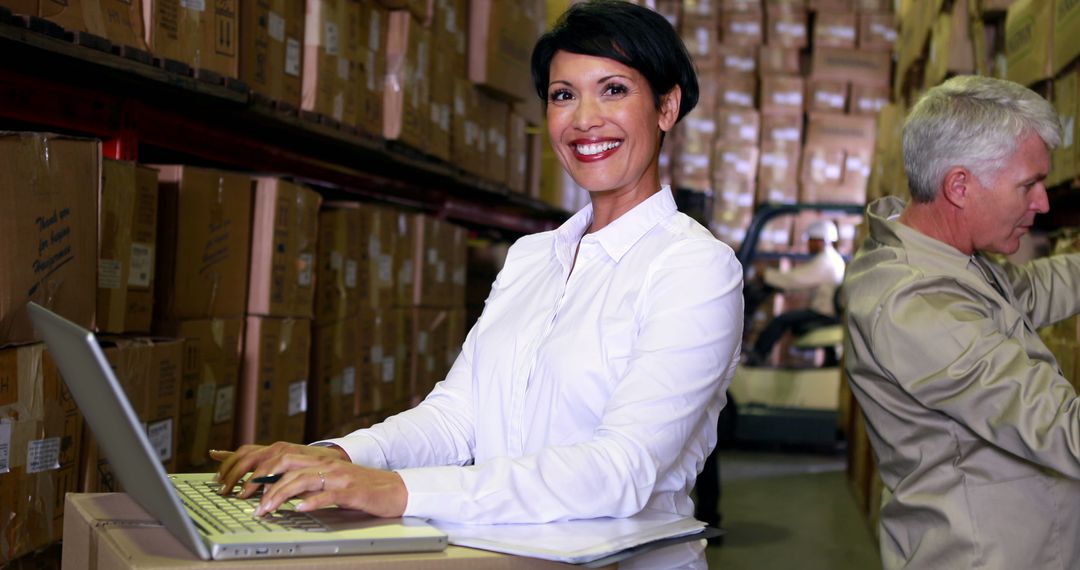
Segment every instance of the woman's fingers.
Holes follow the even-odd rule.
[[[276,483],[265,490],[255,514],[259,516],[275,511],[284,503],[295,497],[304,499],[297,509],[307,511],[334,505],[344,508],[361,510],[380,517],[401,517],[407,503],[407,490],[400,476],[394,472],[366,468],[342,461],[316,462],[300,469],[290,470]]]

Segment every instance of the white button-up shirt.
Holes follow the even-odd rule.
[[[596,233],[584,235],[593,218],[589,205],[556,230],[527,236],[514,243],[487,299],[486,306],[446,379],[418,406],[374,426],[328,442],[341,446],[355,463],[399,472],[408,490],[406,515],[473,523],[531,523],[605,516],[628,517],[647,507],[691,516],[693,509],[689,494],[704,460],[716,442],[716,422],[738,359],[742,325],[741,268],[731,249],[676,209],[670,189],[666,187]]]

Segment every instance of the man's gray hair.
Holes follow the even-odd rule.
[[[1062,135],[1059,118],[1053,107],[1043,98],[1029,89],[1013,82],[982,76],[957,76],[927,91],[910,111],[903,128],[903,158],[913,201],[926,203],[935,200],[947,170],[957,166],[967,168],[984,184],[991,184],[996,177],[1001,163],[1014,152],[1021,137],[1030,132],[1036,133],[1051,151],[1060,144]]]

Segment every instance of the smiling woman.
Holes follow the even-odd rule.
[[[731,249],[690,218],[677,211],[670,188],[659,186],[656,161],[664,135],[697,103],[697,81],[684,46],[670,24],[658,14],[624,1],[575,4],[537,44],[532,61],[538,94],[546,103],[551,140],[564,168],[590,193],[591,203],[554,231],[526,236],[512,246],[478,320],[446,379],[417,407],[345,437],[305,446],[278,443],[268,447],[248,446],[222,459],[221,480],[226,489],[250,470],[254,476],[284,474],[264,495],[259,513],[271,512],[292,496],[304,496],[304,509],[334,504],[385,516],[408,515],[468,523],[536,523],[583,518],[632,516],[647,508],[690,517],[694,510],[690,495],[700,467],[716,443],[716,424],[737,360],[742,323],[741,268]],[[673,546],[654,557],[619,563],[621,568],[705,568],[703,541]],[[242,493],[252,495],[257,484],[248,482]]]

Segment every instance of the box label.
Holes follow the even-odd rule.
[[[27,451],[26,470],[28,474],[41,472],[51,470],[60,469],[59,459],[61,447],[61,439],[58,437],[52,437],[29,442]]]
[[[153,270],[153,246],[143,243],[133,243],[131,247],[130,266],[128,281],[128,286],[145,287],[150,287]]]
[[[299,256],[299,263],[298,282],[301,287],[311,287],[313,279],[314,257],[312,253],[304,253]]]
[[[355,367],[345,367],[343,371],[342,386],[342,393],[347,395],[355,393],[356,385],[356,374]]]
[[[225,423],[233,418],[235,391],[235,386],[226,386],[216,391],[213,419],[215,424]]]
[[[378,262],[377,273],[379,282],[385,285],[392,283],[392,256],[388,255],[380,255],[378,258]],[[411,282],[411,276],[409,280]]]
[[[201,409],[214,405],[216,386],[214,382],[209,382],[199,385],[196,397],[196,408]]]
[[[418,334],[418,348],[421,353],[428,351],[428,335],[427,331],[420,331]]]
[[[285,20],[278,14],[270,10],[268,17],[267,27],[269,36],[273,39],[279,42],[285,41]]]
[[[369,48],[372,52],[376,52],[380,50],[380,44],[381,18],[379,12],[376,10],[371,12],[369,39]]]
[[[329,21],[324,23],[324,36],[325,50],[327,55],[335,56],[339,55],[339,38],[337,24]]]
[[[296,77],[300,75],[300,66],[301,56],[300,43],[296,38],[289,37],[286,42],[285,74]]]
[[[371,347],[371,360],[373,363],[377,363],[381,362],[384,356],[382,344],[376,344]]]
[[[306,393],[307,395],[306,379],[290,383],[288,393],[288,409],[287,413],[289,417],[306,412],[307,408]]]
[[[122,265],[119,260],[107,259],[100,259],[98,263],[98,288],[114,290],[121,288],[121,281]]]
[[[147,435],[151,445],[156,451],[161,462],[165,463],[172,459],[173,421],[170,417],[169,418],[148,424],[146,429]]]
[[[358,263],[354,260],[350,259],[346,260],[344,269],[345,283],[346,287],[350,289],[355,288],[357,284]]]
[[[5,420],[0,420],[0,474],[8,473],[11,467],[10,462],[10,454],[12,427],[12,422]]]
[[[382,377],[383,383],[392,383],[394,376],[394,366],[395,362],[393,358],[389,357],[384,358],[382,365]]]

